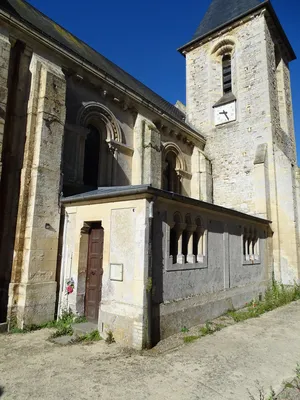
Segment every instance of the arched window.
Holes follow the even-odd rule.
[[[223,90],[224,94],[231,93],[232,91],[232,74],[231,59],[231,55],[227,54],[223,56],[222,61],[223,82]]]
[[[175,153],[171,151],[170,150],[167,154],[165,160],[164,177],[164,190],[171,192],[178,193],[180,193],[180,181],[178,175],[176,171],[177,157]]]
[[[85,146],[84,166],[84,170],[83,177],[84,185],[89,186],[98,187],[99,162],[100,156],[100,145],[101,139],[99,131],[93,126],[89,124],[88,128],[90,131],[86,137]]]
[[[120,169],[118,161],[118,145],[123,143],[122,131],[118,121],[112,112],[105,105],[95,102],[87,102],[80,109],[77,116],[77,125],[87,129],[88,133],[85,140],[80,139],[80,148],[79,155],[76,162],[80,163],[80,183],[93,188],[117,185],[119,180],[118,173]],[[81,135],[86,134],[86,130]],[[123,177],[120,179],[128,179]]]

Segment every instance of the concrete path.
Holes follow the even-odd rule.
[[[248,389],[259,399],[256,388],[256,380],[267,389],[271,386],[278,390],[282,381],[293,377],[296,365],[300,360],[300,301],[264,315],[260,318],[231,326],[211,336],[205,337],[191,344],[184,345],[172,352],[157,355],[153,352],[140,354],[122,350],[116,345],[107,346],[103,341],[92,345],[59,346],[45,340],[50,332],[46,330],[24,335],[0,335],[0,385],[3,389],[1,400],[28,399],[60,400],[69,399],[133,400],[148,399],[179,400],[249,400]]]

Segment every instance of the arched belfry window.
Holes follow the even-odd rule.
[[[84,167],[84,171],[83,176],[84,185],[97,187],[98,185],[99,164],[100,156],[100,150],[101,136],[99,130],[92,125],[88,125],[89,132],[86,138],[85,145]]]
[[[231,55],[227,54],[223,56],[222,61],[223,84],[223,90],[224,94],[231,93],[232,91],[232,70]]]

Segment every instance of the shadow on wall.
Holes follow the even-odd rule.
[[[3,279],[1,276],[1,270],[0,273],[0,319],[0,323],[5,323],[7,319],[7,314],[8,296],[8,292],[7,288],[9,287],[10,280],[8,277],[6,280],[5,276]]]
[[[152,306],[152,346],[155,346],[161,340],[160,323],[160,304],[163,303],[163,250],[164,252],[163,246],[164,240],[163,223],[166,219],[166,213],[155,210],[155,214],[153,232],[153,283]]]
[[[2,397],[4,393],[4,389],[1,385],[0,387],[0,397]]]

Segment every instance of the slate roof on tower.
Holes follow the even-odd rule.
[[[118,66],[96,51],[49,18],[24,0],[0,0],[0,9],[4,10],[10,14],[11,16],[24,24],[29,28],[40,33],[61,47],[74,54],[79,58],[90,65],[94,68],[101,71],[107,76],[120,83],[126,88],[135,93],[148,103],[158,108],[162,114],[166,114],[176,121],[180,122],[185,127],[199,135],[199,132],[185,122],[185,114],[176,107],[164,99],[145,85],[126,72]]]
[[[211,4],[195,33],[192,40],[202,37],[224,25],[249,12],[255,8],[263,2],[262,0],[213,0]]]
[[[197,42],[240,19],[264,7],[266,7],[274,23],[286,46],[290,56],[290,60],[294,60],[296,56],[290,43],[282,27],[270,0],[212,0],[212,1],[208,9],[190,42],[178,49],[180,52],[184,53],[185,49]]]

